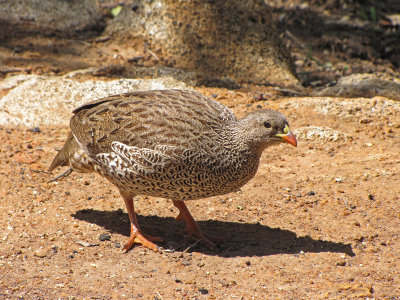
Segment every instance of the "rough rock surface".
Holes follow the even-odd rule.
[[[111,95],[137,90],[176,88],[186,88],[185,84],[168,77],[157,79],[121,79],[108,81],[96,80],[89,80],[83,81],[71,78],[67,75],[63,77],[52,77],[27,75],[20,75],[7,79],[0,83],[0,90],[6,94],[0,100],[0,125],[19,125],[34,126],[45,125],[68,124],[72,110],[86,102]]]
[[[168,61],[175,67],[196,71],[214,77],[230,77],[242,82],[265,83],[282,86],[297,86],[298,82],[294,75],[291,61],[286,49],[282,46],[279,37],[276,32],[269,9],[262,1],[226,1],[220,0],[211,2],[196,0],[181,2],[182,1],[147,0],[130,6],[125,7],[106,29],[106,33],[114,36],[131,37],[142,39],[149,43],[152,51],[169,57]]]
[[[371,99],[359,98],[348,99],[324,97],[313,97],[309,98],[298,98],[302,101],[296,101],[294,97],[282,102],[281,107],[292,109],[295,109],[307,107],[309,109],[326,116],[343,119],[349,119],[356,122],[364,124],[368,124],[379,118],[386,126],[400,128],[400,103],[396,101],[387,99],[382,97],[375,97]]]
[[[39,32],[42,34],[49,34],[57,32],[62,32],[65,34],[71,31],[77,31],[98,26],[99,22],[102,17],[98,0],[72,0],[64,1],[42,0],[5,0],[0,2],[0,38],[7,36],[10,33],[15,32],[15,26],[20,30],[27,32]],[[14,30],[6,30],[11,27]]]
[[[350,137],[343,133],[337,130],[331,129],[333,128],[325,127],[308,126],[306,127],[301,127],[294,130],[294,133],[299,140],[320,140],[321,142],[332,141],[336,141],[334,142],[341,140],[341,141],[350,139]]]
[[[400,101],[400,79],[392,77],[386,74],[354,74],[341,78],[336,85],[325,87],[319,90],[315,90],[313,94],[315,96],[349,97],[362,97],[371,98],[377,96],[381,96],[395,100]]]

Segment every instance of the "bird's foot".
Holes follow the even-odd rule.
[[[154,251],[157,252],[159,251],[159,247],[155,244],[152,242],[159,242],[163,241],[163,239],[159,237],[155,237],[148,235],[143,234],[134,224],[131,224],[131,229],[130,236],[127,242],[123,248],[126,252],[127,252],[132,248],[135,243],[140,244],[141,244],[145,247]]]
[[[213,242],[222,242],[226,240],[224,238],[208,234],[204,234],[200,229],[197,223],[194,219],[193,220],[189,220],[186,224],[186,228],[181,231],[186,235],[185,243],[189,241],[191,238],[199,240],[200,242],[201,243],[211,250],[216,250],[216,246]],[[184,217],[182,213],[180,212],[178,216],[175,218],[178,220],[183,220],[188,221]]]
[[[200,228],[197,223],[191,215],[183,201],[173,201],[173,204],[179,209],[179,213],[176,219],[185,221],[186,225],[186,229],[185,230],[187,238],[186,241],[191,238],[197,239],[204,245],[211,250],[215,250],[217,249],[216,245],[211,240],[217,241],[221,241],[222,239],[217,237],[206,235],[201,232]]]
[[[214,237],[203,234],[198,228],[198,230],[191,228],[187,228],[183,231],[187,234],[186,235],[185,243],[189,241],[190,239],[194,239],[198,240],[198,241],[209,249],[212,250],[216,250],[217,248],[215,244],[210,240],[214,240]]]

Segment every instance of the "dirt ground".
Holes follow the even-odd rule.
[[[0,127],[0,299],[295,299],[400,299],[400,139],[400,120],[397,114],[343,117],[324,114],[301,105],[302,99],[289,99],[270,88],[258,86],[246,86],[234,91],[217,88],[196,88],[201,92],[230,107],[239,117],[260,107],[278,109],[288,117],[292,129],[310,126],[329,127],[344,133],[346,137],[330,141],[300,138],[297,149],[286,144],[271,147],[264,152],[257,175],[238,192],[188,203],[189,209],[203,230],[225,238],[216,251],[209,250],[194,241],[185,242],[180,230],[185,226],[175,219],[178,212],[169,200],[143,196],[135,201],[140,223],[146,232],[164,238],[163,251],[157,254],[138,245],[126,254],[121,249],[129,234],[129,223],[124,204],[115,187],[97,175],[72,173],[69,177],[49,183],[56,174],[47,174],[47,169],[57,150],[61,148],[68,133],[68,127]],[[60,74],[84,67],[123,62],[135,56],[144,57],[145,65],[154,62],[151,54],[132,47],[132,43],[96,42],[94,36],[76,38],[26,37],[11,38],[0,46],[3,76],[12,73]],[[392,74],[393,66],[389,60],[362,59],[349,52],[328,52],[317,48],[313,55],[335,63],[332,68],[322,67],[313,60],[305,60],[308,50],[296,46],[296,56],[308,73],[307,85],[318,85],[346,74],[350,71],[343,65],[362,66]]]

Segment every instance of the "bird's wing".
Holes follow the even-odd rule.
[[[107,153],[112,151],[111,144],[116,141],[131,146],[142,148],[154,149],[156,145],[175,146],[179,149],[195,149],[208,147],[214,139],[212,135],[216,133],[212,129],[236,120],[230,109],[196,92],[175,90],[141,91],[108,97],[91,102],[76,109],[70,123],[72,132],[79,145],[92,157],[100,153]]]

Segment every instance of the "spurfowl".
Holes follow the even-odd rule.
[[[117,186],[124,200],[129,216],[131,227],[130,237],[124,249],[129,250],[136,242],[155,251],[159,249],[154,242],[162,239],[145,235],[141,230],[134,211],[133,197],[139,194],[172,199],[173,203],[180,211],[177,219],[185,221],[188,235],[198,239],[209,248],[214,249],[215,245],[200,230],[198,225],[189,212],[184,201],[214,196],[236,191],[251,179],[257,171],[262,151],[271,144],[284,141],[297,146],[296,138],[289,129],[288,121],[281,113],[268,109],[254,111],[239,121],[227,107],[194,91],[172,90],[155,90],[151,91],[140,91],[107,97],[86,104],[74,110],[70,123],[71,131],[64,146],[55,157],[50,167],[50,172],[59,166],[67,166],[78,172],[97,172]]]

